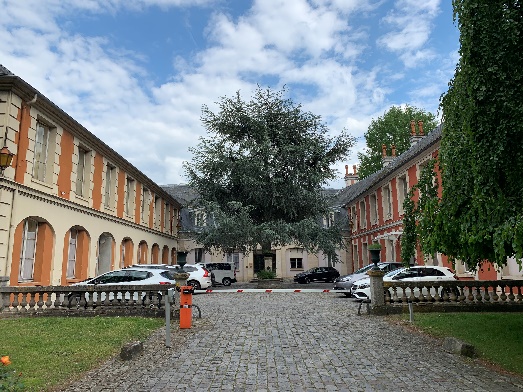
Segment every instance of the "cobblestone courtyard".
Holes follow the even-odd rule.
[[[192,329],[180,331],[175,321],[172,328],[172,348],[165,347],[165,328],[159,331],[145,343],[145,353],[134,360],[125,362],[117,358],[112,359],[63,391],[316,391],[523,391],[523,378],[499,373],[484,367],[477,361],[445,353],[437,340],[411,333],[378,317],[357,315],[357,304],[339,294],[327,293],[216,293],[194,295],[194,303],[201,306],[203,317],[194,321]]]

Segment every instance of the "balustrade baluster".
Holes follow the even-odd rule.
[[[512,283],[508,283],[509,291],[510,289],[508,297],[510,303],[514,303],[515,297],[513,292],[515,287],[514,286]]]
[[[502,283],[503,284],[500,284],[501,289],[501,293],[500,298],[502,302],[506,302],[507,298],[507,296],[505,292],[506,285]]]
[[[481,286],[476,286],[476,293],[475,300],[478,302],[482,302],[482,299]]]
[[[43,291],[40,291],[36,293],[37,298],[36,307],[37,310],[42,310],[44,303],[43,299],[44,293]]]
[[[27,294],[29,298],[28,305],[28,311],[32,312],[35,311],[35,304],[36,306],[35,295],[37,293],[33,293],[29,292]]]
[[[517,301],[518,303],[523,302],[522,286],[519,286],[518,284],[517,288],[518,292],[517,297],[518,301]]]
[[[46,309],[50,309],[52,307],[57,308],[59,305],[60,300],[59,302],[60,294],[62,293],[58,293],[48,292],[45,296],[45,300],[44,302]],[[54,302],[53,300],[54,297]]]
[[[483,298],[483,299],[485,302],[489,302],[491,298],[491,297],[489,293],[489,285],[487,284],[483,286],[484,293]]]
[[[22,299],[20,303],[20,307],[21,306],[20,310],[22,313],[27,312],[27,304],[28,306],[27,299],[27,293],[23,292],[25,293],[22,293]]]

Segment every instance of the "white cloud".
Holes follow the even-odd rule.
[[[182,162],[191,158],[188,148],[196,146],[198,138],[206,133],[200,122],[201,106],[205,104],[215,109],[215,101],[239,91],[247,100],[258,82],[264,87],[265,80],[277,87],[287,84],[296,102],[301,102],[306,110],[322,115],[334,133],[345,127],[356,136],[362,136],[374,114],[381,115],[388,107],[391,84],[404,76],[404,69],[391,74],[382,67],[364,69],[358,58],[370,44],[368,29],[353,22],[360,13],[374,13],[382,3],[362,0],[257,0],[244,15],[232,16],[220,10],[218,0],[79,0],[15,1],[0,0],[0,62],[43,93],[75,119],[158,183],[183,183]],[[139,49],[115,47],[110,37],[85,36],[69,33],[66,25],[58,25],[58,19],[63,17],[73,24],[75,13],[111,13],[117,22],[119,13],[128,10],[136,12],[147,7],[173,8],[212,5],[217,7],[205,30],[206,48],[189,56],[173,55],[173,67],[171,76],[155,83],[158,77],[145,68],[147,63]],[[438,11],[439,1],[413,1],[397,1],[395,10],[384,19],[384,23],[394,29],[379,41],[403,58],[410,56],[424,61],[432,55],[425,46],[430,29],[430,21]],[[427,85],[412,92],[428,100],[437,87]],[[428,17],[425,21],[415,21],[411,30],[405,30],[400,23],[414,16]],[[350,165],[356,162],[356,152],[365,146],[361,138],[352,154]],[[388,72],[389,82],[383,82],[384,72]],[[343,173],[346,162],[337,165]]]

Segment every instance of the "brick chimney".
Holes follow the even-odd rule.
[[[418,132],[416,132],[416,124],[415,120],[411,120],[410,125],[411,129],[411,133],[410,140],[411,147],[413,146],[421,140],[425,135],[424,134],[423,127],[423,123],[420,119],[418,122]]]
[[[387,155],[387,146],[384,144],[382,144],[382,159],[383,167],[385,167],[389,165],[396,157],[396,149],[395,145],[391,145],[392,155],[390,156]]]
[[[345,182],[345,186],[347,187],[356,183],[359,179],[357,172],[357,168],[356,165],[353,165],[353,172],[355,173],[349,173],[349,165],[345,165],[345,167],[346,173],[344,178]]]

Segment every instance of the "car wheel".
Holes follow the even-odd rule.
[[[306,278],[305,277],[303,281],[305,284],[309,284],[310,283],[310,279],[307,277]]]
[[[223,278],[222,282],[224,286],[230,286],[231,284],[231,279],[226,277],[224,278]]]
[[[192,280],[188,282],[187,281],[188,285],[192,286],[194,290],[201,290],[201,286],[199,282],[194,280]]]

